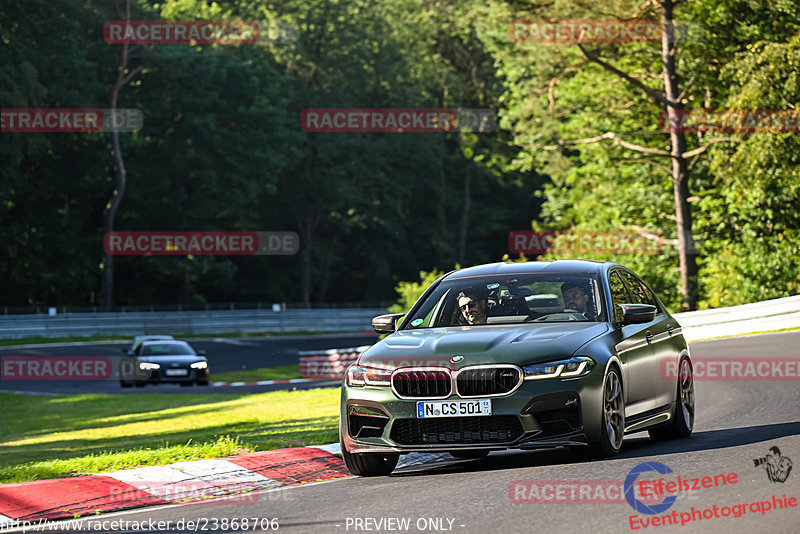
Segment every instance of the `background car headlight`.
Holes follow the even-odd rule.
[[[191,368],[196,369],[204,369],[208,368],[208,363],[205,361],[201,361],[199,362],[195,362],[191,364],[190,365]]]
[[[583,376],[590,373],[595,363],[591,358],[584,356],[575,356],[568,359],[523,366],[525,380],[531,380],[553,378],[567,378]]]
[[[366,385],[379,386],[389,386],[391,382],[390,378],[393,370],[359,365],[353,365],[348,368],[346,377],[347,385],[352,386],[362,386]]]
[[[160,364],[147,362],[140,362],[138,367],[142,370],[149,371],[156,370],[160,369]]]

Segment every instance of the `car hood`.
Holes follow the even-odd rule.
[[[164,365],[174,363],[186,365],[200,361],[206,361],[206,358],[196,355],[149,355],[147,356],[141,356],[137,357],[137,361],[145,362],[158,363]]]
[[[469,365],[499,363],[523,365],[571,356],[579,348],[592,339],[608,331],[608,323],[573,323],[474,326],[433,328],[413,330],[403,330],[390,335],[364,352],[359,359],[359,363],[377,363],[390,368],[413,366],[443,366],[458,368]],[[449,360],[454,356],[463,356],[462,360],[454,363]]]

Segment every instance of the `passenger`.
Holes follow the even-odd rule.
[[[469,325],[483,324],[487,324],[487,298],[476,290],[466,290],[458,294],[457,303],[463,316]]]
[[[570,309],[577,310],[590,320],[594,320],[594,314],[590,302],[590,294],[584,285],[576,282],[567,282],[562,285],[561,289],[564,301],[565,310]]]

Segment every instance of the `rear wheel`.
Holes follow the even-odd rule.
[[[693,428],[695,413],[695,404],[693,382],[693,374],[691,365],[688,359],[684,358],[681,362],[678,379],[676,400],[671,423],[665,427],[653,429],[648,431],[652,440],[664,440],[689,437],[691,435]]]
[[[620,379],[619,372],[616,367],[611,367],[606,376],[603,389],[603,409],[601,419],[600,439],[592,444],[592,451],[595,455],[604,456],[613,456],[620,452],[624,435],[625,421],[624,411],[625,410],[622,383]]]
[[[475,449],[469,449],[465,450],[453,450],[448,452],[455,458],[460,459],[478,459],[486,457],[490,452],[487,450]]]
[[[391,474],[398,462],[399,458],[398,454],[365,453],[361,454],[354,454],[347,451],[342,440],[340,439],[341,452],[346,465],[348,469],[353,475],[360,476],[385,476]]]
[[[120,379],[120,386],[123,388],[129,388],[133,385],[131,381],[125,380]]]
[[[209,384],[208,380],[200,380],[202,381],[198,381],[195,383],[199,386],[208,386]]]
[[[145,386],[145,382],[143,381],[138,381],[138,380],[134,382],[134,383],[136,387],[141,388]]]
[[[180,386],[185,387],[189,387],[193,385],[193,382],[189,381],[191,382],[180,382]]]

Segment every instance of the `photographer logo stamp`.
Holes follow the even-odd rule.
[[[787,480],[792,468],[792,462],[788,457],[782,456],[778,446],[772,446],[766,456],[754,459],[754,466],[764,468],[770,481],[774,483],[778,482],[783,483]]]

